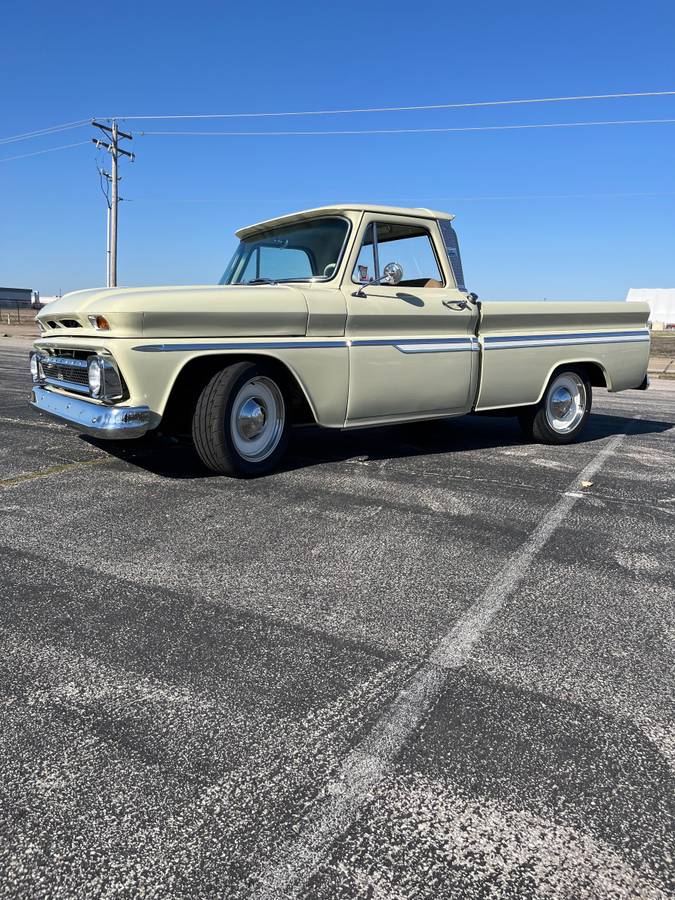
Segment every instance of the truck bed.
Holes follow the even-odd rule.
[[[644,380],[649,359],[650,337],[648,327],[649,306],[642,302],[535,302],[481,301],[478,335],[482,352],[481,376],[475,409],[484,410],[538,403],[553,371],[564,363],[591,363],[595,384],[615,391],[637,387]]]

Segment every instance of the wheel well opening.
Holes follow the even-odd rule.
[[[592,387],[601,387],[605,388],[609,387],[605,373],[601,366],[596,363],[586,363],[585,368],[588,374]]]
[[[609,386],[604,370],[598,363],[592,362],[582,362],[571,364],[563,364],[554,370],[549,381],[559,373],[559,372],[573,370],[585,375],[588,379],[592,387],[608,388]]]
[[[226,366],[240,362],[257,362],[263,364],[267,370],[276,376],[288,401],[291,424],[315,424],[315,418],[307,399],[295,376],[286,365],[273,357],[248,355],[209,355],[192,359],[185,364],[179,373],[173,385],[162,418],[161,431],[174,434],[189,434],[191,430],[192,417],[199,395],[204,387],[215,374]]]

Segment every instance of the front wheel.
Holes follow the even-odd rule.
[[[231,365],[216,373],[201,391],[195,409],[192,425],[192,436],[197,451],[203,463],[214,472],[237,477],[250,477],[266,473],[275,468],[285,451],[289,434],[289,424],[284,391],[275,373],[256,363],[242,362]]]
[[[527,437],[541,443],[561,445],[575,442],[585,426],[591,411],[592,399],[592,387],[587,375],[581,370],[568,370],[559,372],[553,376],[540,403],[536,406],[521,412],[518,417],[522,429]]]

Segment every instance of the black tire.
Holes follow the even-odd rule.
[[[592,387],[586,371],[582,368],[567,367],[554,373],[541,400],[536,406],[525,408],[519,412],[518,419],[521,429],[528,439],[541,443],[555,445],[563,445],[575,442],[585,428],[592,407]],[[579,403],[576,396],[572,396],[571,418],[567,426],[564,422],[564,417],[556,418],[551,408],[551,404],[556,391],[560,389],[566,390],[568,385],[577,386],[579,393]]]
[[[192,421],[192,436],[197,453],[206,467],[216,473],[236,477],[253,477],[269,472],[277,466],[286,449],[289,436],[288,404],[283,386],[275,372],[263,365],[251,362],[239,362],[226,367],[214,375],[199,394]],[[253,442],[248,456],[242,450],[248,439],[233,423],[233,410],[236,404],[243,410],[242,399],[248,393],[253,395],[247,398],[262,410],[263,424],[253,440],[263,436],[264,430],[270,426],[269,449],[259,458],[253,458]],[[265,418],[264,412],[268,408],[277,412],[273,417]],[[237,422],[254,421],[234,417]],[[279,402],[281,407],[281,420],[278,414]],[[256,385],[261,396],[256,397]],[[270,392],[263,397],[263,390]]]

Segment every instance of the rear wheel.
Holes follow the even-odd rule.
[[[214,472],[237,477],[249,477],[262,474],[275,468],[284,453],[288,441],[289,425],[284,391],[275,373],[260,364],[243,362],[233,364],[215,374],[202,390],[197,401],[192,424],[193,441],[203,463]]]
[[[522,411],[518,416],[521,427],[526,436],[540,443],[555,444],[568,444],[576,441],[583,430],[590,414],[592,402],[592,389],[588,376],[583,369],[571,369],[556,373],[552,378],[539,405]]]

